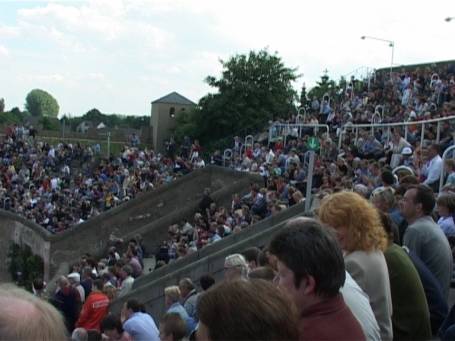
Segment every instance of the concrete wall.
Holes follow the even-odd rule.
[[[229,236],[218,242],[202,249],[198,252],[176,261],[147,275],[136,280],[134,284],[133,291],[127,295],[113,302],[110,310],[118,314],[124,302],[131,298],[137,299],[145,304],[148,311],[157,321],[165,310],[164,303],[164,288],[171,285],[176,285],[181,278],[185,277],[189,277],[196,283],[201,275],[208,273],[214,275],[217,281],[222,279],[224,268],[224,261],[225,257],[231,254],[240,252],[249,247],[266,245],[270,240],[271,236],[283,226],[288,219],[300,215],[304,213],[304,204],[298,204],[274,216],[261,221],[249,228],[237,234]]]
[[[11,280],[10,275],[8,270],[7,257],[11,242],[21,245],[28,245],[34,254],[38,255],[43,258],[44,264],[44,270],[46,278],[49,278],[50,272],[49,260],[50,250],[50,240],[51,234],[40,226],[8,211],[0,210],[0,282],[8,282]]]

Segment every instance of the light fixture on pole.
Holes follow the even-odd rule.
[[[449,21],[455,20],[455,17],[449,17],[445,18],[446,23],[447,22],[451,22]]]
[[[389,47],[391,47],[391,57],[390,74],[390,80],[392,80],[393,58],[394,60],[394,49],[395,45],[394,41],[380,38],[368,36],[361,36],[362,41],[363,40],[368,39],[380,41],[388,43]]]

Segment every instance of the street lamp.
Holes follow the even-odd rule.
[[[375,37],[367,36],[362,36],[361,39],[363,40],[368,39],[380,41],[388,43],[389,47],[391,47],[391,56],[390,75],[390,80],[392,80],[392,73],[394,54],[394,48],[395,44],[394,41],[389,40]]]
[[[451,22],[450,21],[455,19],[455,17],[449,17],[445,18],[446,23],[447,22]]]

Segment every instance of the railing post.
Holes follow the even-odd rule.
[[[314,167],[315,156],[315,152],[310,150],[309,159],[308,171],[306,187],[305,206],[305,212],[309,212],[309,211],[311,207],[312,187],[312,182]]]
[[[437,133],[436,140],[439,145],[440,139],[440,121],[438,121],[437,124]]]
[[[425,123],[422,123],[421,132],[421,134],[420,147],[423,148],[424,137],[425,127]]]
[[[389,125],[387,128],[387,136],[386,145],[388,145],[390,141],[391,129]]]

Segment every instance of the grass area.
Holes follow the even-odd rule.
[[[99,144],[100,146],[101,154],[107,156],[108,152],[108,146],[107,139],[100,140],[90,139],[67,138],[55,137],[51,137],[41,136],[37,135],[37,140],[49,143],[50,144],[55,145],[62,142],[75,144],[79,142],[82,146],[93,146]],[[110,144],[110,155],[119,155],[125,145],[125,142],[111,141]]]

